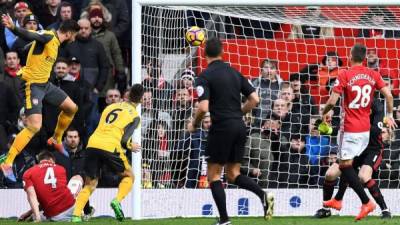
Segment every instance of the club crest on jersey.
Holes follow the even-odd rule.
[[[200,98],[204,93],[204,88],[201,86],[197,86],[196,88],[197,94]]]
[[[46,56],[45,60],[49,62],[54,63],[56,60],[53,58],[49,56]]]
[[[37,98],[33,98],[32,100],[32,104],[37,105],[39,104],[39,100]]]
[[[336,79],[334,83],[334,87],[338,86],[340,83],[338,79]]]

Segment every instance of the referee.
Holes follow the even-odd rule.
[[[226,197],[222,181],[220,179],[224,165],[227,176],[229,182],[254,193],[260,198],[264,208],[264,218],[267,219],[271,218],[273,213],[274,198],[272,194],[264,192],[258,184],[248,177],[240,174],[240,167],[244,152],[244,148],[246,140],[246,129],[243,120],[243,115],[251,111],[259,102],[259,98],[255,90],[248,81],[237,71],[228,64],[222,61],[223,46],[220,40],[213,38],[206,41],[205,54],[208,64],[208,68],[200,74],[196,81],[196,86],[199,102],[199,106],[194,118],[188,126],[189,133],[199,127],[204,115],[209,111],[211,115],[212,125],[209,132],[208,140],[208,144],[206,148],[206,157],[208,164],[207,174],[212,194],[220,215],[220,221],[215,225],[227,225],[231,224],[227,213],[226,204]],[[241,106],[241,94],[247,97],[247,101]]]

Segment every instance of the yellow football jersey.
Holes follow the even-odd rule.
[[[124,102],[112,104],[105,108],[102,114],[98,125],[96,129],[89,139],[87,147],[99,149],[112,152],[121,152],[122,150],[121,141],[124,134],[125,128],[126,128],[139,118],[139,116],[136,110],[136,105],[132,103]]]
[[[22,75],[22,79],[28,82],[33,83],[44,83],[48,82],[53,66],[57,58],[58,53],[58,49],[60,45],[60,41],[59,41],[55,32],[51,30],[51,31],[43,30],[35,34],[41,35],[49,40],[47,43],[43,44],[37,41],[33,41],[28,53],[27,57],[26,64],[17,74]]]

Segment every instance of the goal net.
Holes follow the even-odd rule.
[[[322,186],[324,174],[331,163],[337,159],[337,146],[336,137],[340,119],[340,107],[336,107],[331,114],[331,122],[334,128],[333,136],[321,136],[313,126],[329,96],[329,92],[340,69],[349,68],[349,50],[356,43],[364,43],[368,49],[366,65],[377,70],[390,85],[397,106],[399,91],[398,69],[400,52],[399,7],[367,7],[305,6],[299,7],[235,6],[142,6],[142,71],[141,78],[146,90],[142,107],[142,142],[143,152],[142,188],[147,189],[176,188],[207,188],[206,170],[207,166],[204,156],[208,132],[211,122],[209,116],[204,119],[201,129],[189,135],[185,129],[196,108],[197,94],[193,85],[196,78],[207,66],[203,53],[203,46],[197,47],[189,46],[184,39],[185,31],[192,26],[198,26],[204,29],[208,37],[218,37],[224,42],[224,59],[250,80],[260,96],[261,101],[258,107],[244,117],[248,130],[248,139],[242,165],[242,173],[250,176],[264,188],[318,188]],[[395,131],[391,136],[384,129],[383,138],[385,147],[378,171],[374,176],[382,188],[399,188],[399,132]],[[226,182],[227,187],[236,187]]]

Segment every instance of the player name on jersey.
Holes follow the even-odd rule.
[[[367,80],[373,85],[375,85],[376,81],[369,75],[365,74],[358,74],[351,78],[351,79],[348,84],[348,85],[353,86],[354,83],[359,80]]]

